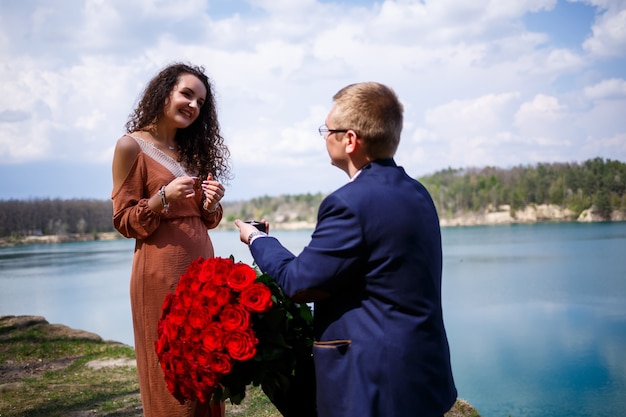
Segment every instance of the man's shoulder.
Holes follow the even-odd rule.
[[[322,203],[325,207],[334,206],[343,206],[350,207],[359,206],[361,201],[379,192],[379,188],[380,182],[376,178],[361,174],[359,177],[352,181],[345,184],[328,195]]]

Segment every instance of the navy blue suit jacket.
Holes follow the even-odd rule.
[[[411,178],[391,158],[367,164],[355,179],[325,198],[319,209],[318,222],[308,245],[297,258],[272,237],[257,238],[251,246],[251,252],[260,269],[270,274],[289,295],[309,301],[324,293],[325,297],[314,302],[314,323],[316,334],[314,361],[316,370],[318,415],[322,417],[360,417],[441,416],[453,406],[457,394],[451,371],[449,349],[442,316],[441,293],[442,253],[439,220],[430,195],[419,182]]]

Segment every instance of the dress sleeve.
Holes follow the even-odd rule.
[[[223,214],[223,209],[222,205],[218,203],[218,205],[215,211],[210,213],[203,209],[201,204],[200,210],[202,219],[204,224],[209,230],[214,228],[218,226],[222,218]]]
[[[147,238],[157,229],[160,224],[160,214],[153,211],[148,205],[149,196],[145,196],[145,182],[142,170],[138,168],[139,164],[139,157],[133,165],[127,177],[119,189],[114,191],[112,195],[113,205],[113,223],[115,228],[124,236],[128,238],[143,239]]]

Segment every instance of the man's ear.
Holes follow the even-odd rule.
[[[347,130],[349,131],[345,133],[344,141],[345,139],[345,149],[346,153],[351,154],[355,152],[362,146],[360,142],[358,141],[358,137],[356,133],[352,130]]]

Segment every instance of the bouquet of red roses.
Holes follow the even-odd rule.
[[[233,258],[215,258],[206,259],[199,258],[191,263],[181,278],[175,292],[166,297],[158,327],[158,338],[155,347],[168,389],[182,404],[187,400],[222,401],[228,399],[237,405],[244,399],[247,385],[261,385],[265,393],[284,415],[291,414],[285,401],[294,396],[307,398],[305,402],[314,400],[314,380],[312,381],[312,358],[311,353],[313,336],[311,310],[307,305],[292,303],[270,277],[243,263],[235,263]],[[306,372],[306,391],[313,391],[308,394],[299,387],[299,393],[292,392],[297,381],[301,381]]]

